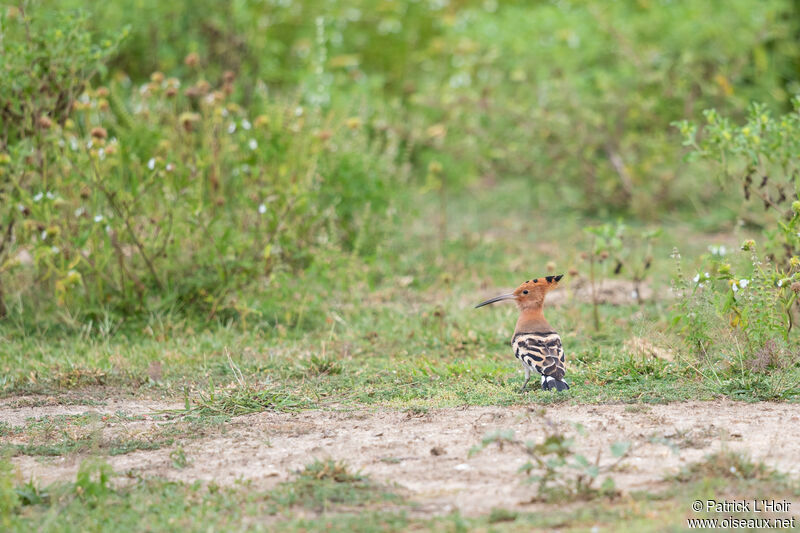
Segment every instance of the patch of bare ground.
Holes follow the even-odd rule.
[[[164,409],[178,409],[184,405],[164,402],[159,400],[137,399],[130,399],[113,396],[103,396],[99,395],[87,402],[85,396],[82,402],[76,395],[45,396],[37,395],[6,398],[0,401],[0,421],[12,426],[24,426],[27,420],[60,415],[77,415],[87,413],[103,415],[123,414],[133,416]]]
[[[513,430],[517,439],[539,441],[555,429],[573,435],[576,422],[585,426],[585,435],[576,437],[576,450],[592,459],[601,453],[601,462],[611,462],[610,445],[617,441],[631,441],[632,452],[613,477],[621,491],[660,490],[664,476],[721,448],[744,453],[790,475],[800,475],[800,405],[790,404],[715,401],[648,405],[568,405],[549,407],[544,420],[538,406],[433,409],[425,413],[382,410],[312,411],[297,413],[262,413],[233,418],[224,431],[181,443],[189,464],[178,470],[169,456],[173,448],[136,452],[107,458],[116,471],[185,481],[204,480],[226,485],[245,479],[262,489],[271,488],[317,457],[347,461],[352,470],[360,470],[379,482],[396,483],[419,505],[417,512],[435,515],[457,509],[464,515],[479,515],[499,506],[524,510],[533,506],[534,487],[525,483],[518,469],[527,459],[517,447],[491,445],[471,458],[468,451],[493,429]],[[45,483],[60,479],[73,479],[82,457],[71,456],[48,459],[20,456],[12,458],[25,479],[32,476]],[[126,405],[106,405],[101,409],[143,415],[175,405],[139,401]],[[41,407],[8,409],[0,408],[0,422],[42,415]],[[61,413],[86,412],[78,406],[61,406]],[[59,414],[54,406],[47,414]],[[138,420],[136,424],[160,422]]]

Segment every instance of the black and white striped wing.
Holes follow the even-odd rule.
[[[555,332],[537,332],[535,333],[520,333],[515,335],[512,342],[515,356],[522,361],[525,365],[543,375],[552,377],[560,381],[565,377],[565,360],[563,346],[559,335]]]

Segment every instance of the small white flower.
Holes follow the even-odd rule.
[[[713,255],[723,256],[726,255],[727,251],[726,247],[723,245],[711,245],[707,248],[711,253]]]
[[[93,141],[94,140],[89,140],[86,145],[87,149],[91,149],[94,146]]]
[[[303,115],[304,112],[303,107],[299,106],[295,108],[295,116],[299,117]]]
[[[58,254],[60,251],[60,249],[56,246],[52,246],[51,249],[51,253],[54,255]]]
[[[76,139],[73,137],[74,138],[70,138],[70,147],[73,151],[77,151],[79,147],[79,145]]]
[[[229,114],[227,109],[223,108],[221,113],[223,117],[227,117]],[[213,94],[209,94],[209,96],[211,99],[209,103],[213,103],[214,97],[214,95]]]
[[[246,119],[244,119],[241,121],[241,125],[244,130],[250,130],[252,126],[250,122]]]
[[[43,193],[42,192],[38,192],[33,198],[33,202],[37,202],[41,201],[43,197]]]
[[[749,282],[749,280],[747,279],[742,279],[740,280],[739,281],[739,285],[741,288],[745,288],[748,286]]]
[[[172,163],[168,163],[165,168],[167,170],[165,171],[171,172],[173,171],[175,167],[174,166]]]
[[[156,161],[154,158],[150,158],[147,163],[147,166],[149,170],[154,170]]]
[[[85,212],[85,211],[84,207],[79,207],[79,208],[75,210],[74,215],[75,213],[75,217],[79,217],[83,215]]]
[[[267,208],[265,204],[260,204],[258,207],[258,212],[261,214],[265,214],[267,210]]]
[[[731,285],[731,287],[734,293],[736,293],[738,291],[739,287],[737,283],[735,283]]]
[[[17,207],[20,212],[24,212],[26,208],[25,207],[23,204],[18,204],[18,206]]]
[[[710,279],[710,275],[707,271],[706,273],[705,271],[704,276],[706,279]]]
[[[102,221],[103,220],[103,216],[100,214],[96,214],[94,218],[94,222],[98,223]]]
[[[229,134],[233,134],[236,130],[236,124],[232,122],[233,123],[230,123],[227,129],[227,130]]]
[[[104,160],[105,156],[105,152],[104,148],[100,148],[98,151],[98,156],[100,160]]]
[[[48,235],[47,232],[48,231],[42,231],[41,234],[41,240],[46,240]]]
[[[784,280],[782,279],[780,280],[778,280],[777,285],[778,287],[782,287],[783,285]]]
[[[258,146],[258,144],[256,140],[254,139],[250,139],[248,143],[249,148],[252,150],[256,150]]]
[[[46,195],[46,198],[51,200],[55,199],[55,195],[50,191],[47,191]]]
[[[698,283],[700,279],[700,275],[698,274],[693,278],[693,282]]]

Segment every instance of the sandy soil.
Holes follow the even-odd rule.
[[[717,401],[645,406],[640,405],[564,406],[550,407],[544,415],[538,407],[475,407],[432,410],[424,414],[383,410],[312,411],[299,413],[260,413],[236,418],[211,435],[182,443],[190,466],[176,470],[169,456],[173,448],[137,452],[107,458],[118,472],[131,472],[185,481],[204,480],[225,484],[247,479],[260,488],[269,488],[291,477],[291,473],[318,457],[343,460],[377,480],[402,486],[424,513],[446,513],[457,507],[466,516],[484,513],[495,507],[527,506],[535,490],[522,482],[518,469],[527,459],[518,447],[493,445],[469,458],[469,451],[491,430],[512,429],[519,440],[542,440],[548,431],[558,430],[574,434],[573,424],[581,423],[587,432],[576,439],[577,449],[592,459],[600,452],[603,464],[611,462],[610,444],[624,439],[633,443],[633,452],[614,476],[620,490],[658,489],[665,474],[677,471],[680,467],[722,447],[743,452],[785,472],[800,476],[800,405]],[[18,426],[28,418],[54,414],[91,412],[148,415],[149,419],[128,423],[139,427],[164,423],[153,420],[154,410],[180,407],[156,402],[113,400],[102,406],[64,406],[10,407],[9,400],[0,405],[0,420]],[[61,479],[73,479],[82,457],[47,458],[20,456],[13,459],[24,479],[32,476],[45,483]],[[671,442],[673,446],[652,442],[653,437]]]

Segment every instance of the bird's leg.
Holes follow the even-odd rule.
[[[523,366],[525,373],[525,380],[520,390],[520,393],[524,393],[524,392],[529,381],[531,376],[531,370],[523,362]]]

